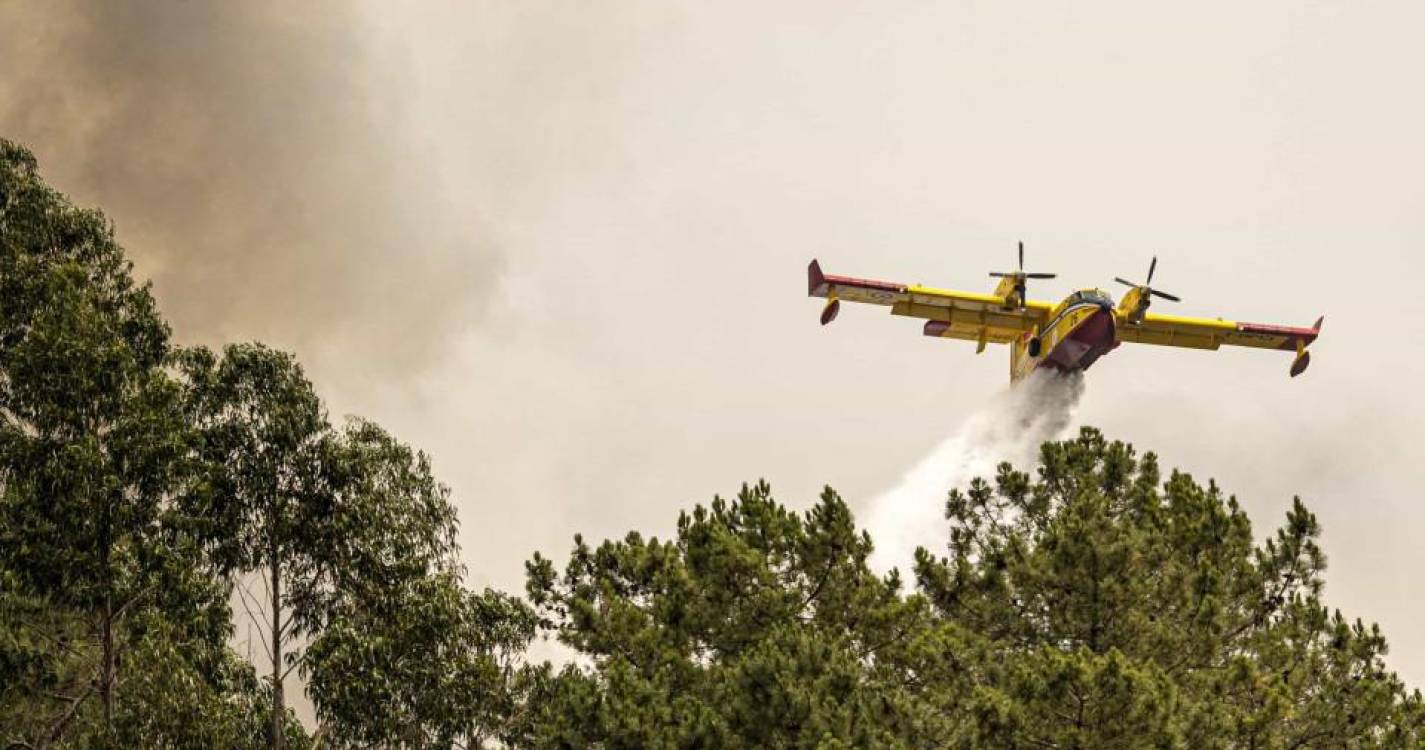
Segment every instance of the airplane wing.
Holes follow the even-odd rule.
[[[892,314],[925,319],[924,335],[991,343],[1009,343],[1044,323],[1053,307],[1051,303],[1029,300],[1023,308],[1007,307],[1003,296],[966,292],[824,274],[814,259],[808,269],[808,296],[828,298],[829,302],[822,316],[823,325],[834,320],[842,300],[890,307]]]
[[[1148,313],[1140,324],[1124,323],[1117,327],[1118,340],[1127,342],[1215,350],[1224,344],[1229,345],[1292,351],[1300,351],[1318,337],[1324,318],[1318,319],[1312,328],[1302,328],[1154,314]]]

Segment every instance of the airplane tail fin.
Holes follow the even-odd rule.
[[[827,285],[825,276],[821,269],[818,261],[814,258],[808,266],[808,296],[825,296]]]

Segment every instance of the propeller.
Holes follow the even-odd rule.
[[[1024,272],[1024,244],[1021,240],[1018,244],[1018,271],[1014,272],[990,272],[990,276],[996,278],[1015,277],[1023,279],[1053,279],[1057,275],[1053,273]]]
[[[1147,294],[1171,301],[1180,302],[1180,298],[1169,293],[1157,290],[1151,288],[1151,282],[1156,266],[1156,256],[1154,256],[1150,264],[1150,268],[1147,276],[1147,280],[1142,284],[1138,284],[1124,279],[1120,277],[1115,277],[1115,281],[1121,284],[1132,287],[1141,288]]]

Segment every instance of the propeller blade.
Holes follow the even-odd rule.
[[[1148,289],[1149,293],[1154,296],[1176,302],[1181,302],[1180,298],[1174,295],[1164,292],[1152,289]]]
[[[1150,269],[1148,273],[1147,278],[1144,284],[1146,286],[1150,286],[1151,282],[1156,266],[1157,259],[1155,255],[1150,264]]]
[[[1116,276],[1114,280],[1121,284],[1132,287],[1137,287],[1139,285]]]
[[[1024,260],[1024,243],[1021,241],[1019,241],[1018,246],[1018,259],[1019,263],[1018,267],[1021,272],[1023,270]]]
[[[1026,273],[1024,277],[1034,279],[1051,279],[1056,278],[1057,274],[1053,273]]]
[[[1016,275],[1012,273],[998,272],[990,272],[988,276],[995,278],[1004,278]]]

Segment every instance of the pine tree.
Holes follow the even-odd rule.
[[[975,681],[978,709],[973,735],[983,746],[1282,748],[1405,747],[1420,739],[1421,701],[1384,668],[1385,643],[1378,630],[1329,614],[1321,599],[1325,558],[1316,541],[1320,527],[1298,499],[1274,539],[1256,548],[1246,514],[1212,482],[1203,487],[1181,472],[1161,483],[1156,459],[1086,428],[1077,439],[1044,445],[1037,479],[1002,465],[993,486],[980,481],[951,494],[946,509],[952,532],[947,558],[918,553],[916,578],[939,615],[984,638],[995,659]]]
[[[937,719],[911,702],[904,676],[895,669],[897,653],[932,628],[923,599],[899,597],[896,578],[880,579],[866,568],[871,540],[855,530],[847,505],[830,489],[807,514],[794,514],[775,502],[766,483],[745,487],[731,503],[719,498],[680,517],[676,539],[664,542],[634,534],[593,548],[578,539],[562,577],[541,555],[530,561],[528,593],[548,628],[592,661],[593,669],[545,670],[538,686],[525,742],[532,746],[671,747],[818,747],[833,741],[864,747],[889,745]]]
[[[846,505],[829,489],[805,515],[787,511],[762,483],[681,517],[672,541],[645,540],[637,533],[593,547],[578,538],[562,574],[539,554],[528,565],[528,592],[546,628],[587,659],[580,665],[533,670],[521,745],[533,747],[633,747],[1196,748],[1407,748],[1425,741],[1425,707],[1384,665],[1385,641],[1379,630],[1329,611],[1322,600],[1324,561],[1316,518],[1298,500],[1273,538],[1259,546],[1237,501],[1176,471],[1163,481],[1155,458],[1086,428],[1076,439],[1044,444],[1035,477],[1003,464],[992,482],[977,481],[948,495],[946,554],[916,551],[916,592],[901,592],[898,574],[878,578],[865,567],[872,540],[856,529]]]

